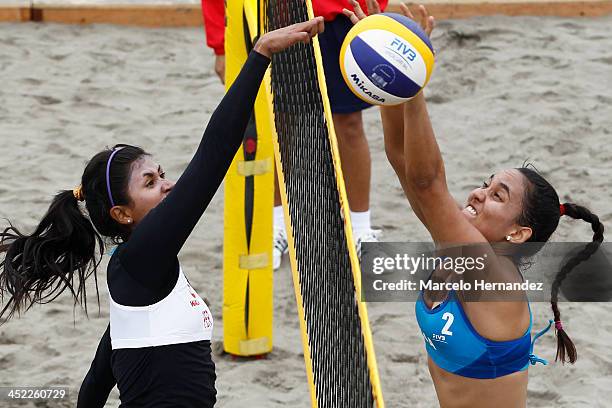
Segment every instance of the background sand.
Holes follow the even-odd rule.
[[[85,163],[100,148],[120,142],[142,145],[163,164],[169,177],[177,178],[190,159],[210,115],[224,92],[212,69],[213,57],[205,47],[202,29],[153,30],[124,27],[0,24],[0,218],[8,218],[28,230],[40,219],[55,192],[77,186]],[[612,219],[611,201],[612,149],[609,144],[612,121],[612,18],[592,19],[517,18],[494,17],[441,23],[432,40],[438,52],[436,69],[427,91],[431,116],[446,163],[449,186],[460,201],[493,172],[531,160],[557,188],[563,200],[587,204],[609,226]],[[74,322],[71,300],[65,297],[0,326],[0,385],[25,386],[62,385],[70,387],[74,398],[108,321],[108,294],[105,283],[105,260],[100,277],[101,313],[92,300],[89,320],[77,309]],[[275,350],[263,361],[235,361],[216,353],[219,407],[310,407],[288,259],[275,274]],[[579,359],[575,367],[537,366],[530,370],[529,407],[611,407],[608,396],[612,387],[612,354],[609,343],[612,307],[608,304],[563,304],[561,308],[566,327],[578,347]],[[381,303],[368,305],[385,399],[389,407],[433,407],[437,403],[426,365],[426,355],[410,303]],[[372,200],[373,224],[383,228],[385,241],[429,241],[428,235],[411,211],[384,153],[381,126],[376,108],[365,112],[365,123],[373,158]],[[185,271],[200,294],[207,297],[216,320],[214,338],[218,347],[223,336],[221,314],[222,193],[220,189],[180,256]],[[563,219],[554,240],[590,240],[589,227],[585,223]],[[534,304],[534,331],[544,326],[550,316],[548,303]],[[554,358],[554,336],[549,334],[538,343],[537,352],[543,358]],[[118,406],[118,394],[112,393],[107,406]],[[35,406],[70,407],[73,403],[44,404]]]

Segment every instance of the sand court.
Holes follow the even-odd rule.
[[[224,93],[214,72],[211,51],[206,48],[202,28],[151,29],[105,25],[16,24],[3,22],[0,28],[0,216],[29,231],[39,221],[56,191],[76,187],[86,162],[98,150],[121,142],[139,145],[155,155],[171,178],[177,178],[192,156],[209,117]],[[557,189],[563,201],[572,201],[589,207],[607,227],[611,224],[612,124],[612,18],[494,17],[442,21],[431,39],[437,51],[436,67],[426,91],[431,117],[446,164],[449,187],[460,202],[492,172],[531,161]],[[93,289],[89,293],[89,320],[78,309],[74,316],[71,299],[65,295],[50,305],[36,306],[22,317],[0,326],[0,385],[25,386],[62,385],[71,388],[71,401],[49,402],[47,407],[73,407],[77,392],[108,322],[108,292],[105,281],[106,255],[100,272],[100,314]],[[264,360],[238,361],[216,354],[218,407],[309,407],[310,402],[288,259],[275,274],[274,351]],[[605,407],[612,381],[608,375],[612,367],[608,338],[612,331],[611,304],[561,304],[564,323],[578,350],[579,359],[575,366],[536,366],[530,370],[529,407]],[[385,401],[389,407],[432,407],[437,403],[412,303],[371,303],[368,307]],[[365,111],[365,126],[372,154],[372,223],[384,230],[383,241],[429,241],[429,236],[410,209],[384,153],[381,125],[377,107]],[[223,195],[220,189],[180,255],[185,273],[201,295],[207,298],[216,321],[214,336],[217,351],[221,349]],[[562,219],[553,241],[590,241],[590,227],[582,222]],[[534,303],[534,332],[545,325],[551,316],[549,303]],[[555,339],[551,333],[538,342],[536,350],[541,357],[554,361]],[[119,402],[115,389],[106,406],[115,407]]]

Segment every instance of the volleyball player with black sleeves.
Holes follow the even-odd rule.
[[[107,278],[110,295],[110,323],[99,344],[93,361],[79,392],[78,407],[88,408],[103,407],[112,388],[117,385],[120,393],[121,407],[211,407],[216,403],[215,367],[211,357],[212,316],[206,304],[190,285],[179,264],[177,255],[219,187],[240,145],[261,82],[273,54],[299,42],[307,42],[323,29],[323,18],[318,18],[266,33],[256,44],[240,74],[211,117],[195,155],[176,184],[166,179],[162,168],[140,147],[118,145],[95,155],[86,166],[80,187],[61,192],[55,197],[47,213],[31,235],[23,234],[11,225],[0,233],[0,253],[6,253],[0,264],[0,292],[7,301],[0,312],[0,317],[10,317],[34,304],[52,300],[67,288],[81,304],[85,303],[85,279],[95,273],[100,261],[97,251],[103,252],[103,235],[118,244],[108,264]],[[77,204],[84,200],[89,218],[85,217]]]

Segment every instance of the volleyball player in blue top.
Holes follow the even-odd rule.
[[[7,252],[0,265],[0,293],[8,299],[0,314],[8,317],[35,304],[51,301],[68,288],[76,300],[86,305],[85,279],[95,273],[100,261],[97,251],[103,252],[103,235],[119,244],[108,264],[107,280],[110,293],[110,323],[99,344],[94,360],[80,390],[77,407],[88,408],[103,407],[110,391],[117,383],[122,407],[212,407],[216,401],[215,368],[211,356],[212,317],[206,304],[191,286],[181,270],[177,255],[214,195],[242,141],[258,90],[272,54],[299,42],[306,42],[324,28],[321,17],[267,33],[259,39],[239,75],[211,117],[195,155],[176,184],[166,179],[162,168],[143,150],[135,146],[119,145],[95,155],[84,170],[81,186],[58,194],[35,231],[27,236],[11,226],[0,233],[0,252]],[[78,206],[83,200],[90,218],[84,216]]]
[[[423,92],[402,105],[381,108],[386,153],[414,212],[430,233],[438,248],[453,243],[474,244],[487,253],[486,274],[498,282],[521,282],[522,278],[514,254],[531,255],[542,247],[556,229],[562,215],[588,222],[594,232],[593,241],[564,265],[553,283],[551,303],[558,342],[557,359],[574,363],[576,359],[576,349],[563,328],[557,301],[557,295],[560,283],[575,266],[592,255],[602,242],[604,227],[597,217],[586,208],[572,203],[561,204],[554,188],[536,171],[525,167],[501,171],[486,179],[483,185],[469,193],[466,205],[458,206],[447,188],[444,164],[430,121]],[[416,304],[417,320],[423,335],[428,356],[429,369],[441,407],[497,408],[526,406],[528,365],[543,361],[533,355],[531,336],[531,314],[528,301],[467,302],[462,291],[450,291],[441,302],[434,302],[431,292],[423,293]],[[418,20],[428,36],[434,27],[434,20],[421,5]],[[365,17],[356,2],[352,1],[355,12],[344,10],[354,23]],[[509,253],[505,255],[493,249],[503,245]],[[404,15],[414,19],[408,7],[403,6]]]

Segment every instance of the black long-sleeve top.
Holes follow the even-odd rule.
[[[211,117],[195,155],[167,197],[148,213],[134,229],[128,241],[118,246],[108,263],[107,278],[110,295],[115,302],[128,306],[145,306],[153,304],[168,296],[176,284],[179,273],[178,253],[215,194],[225,175],[240,145],[252,111],[259,87],[270,60],[253,50],[237,78]],[[121,407],[212,407],[216,401],[215,368],[211,356],[210,340],[160,346],[111,350],[110,325],[102,337],[90,368],[81,386],[77,408],[90,408],[103,407],[112,388],[117,384],[120,393]]]

